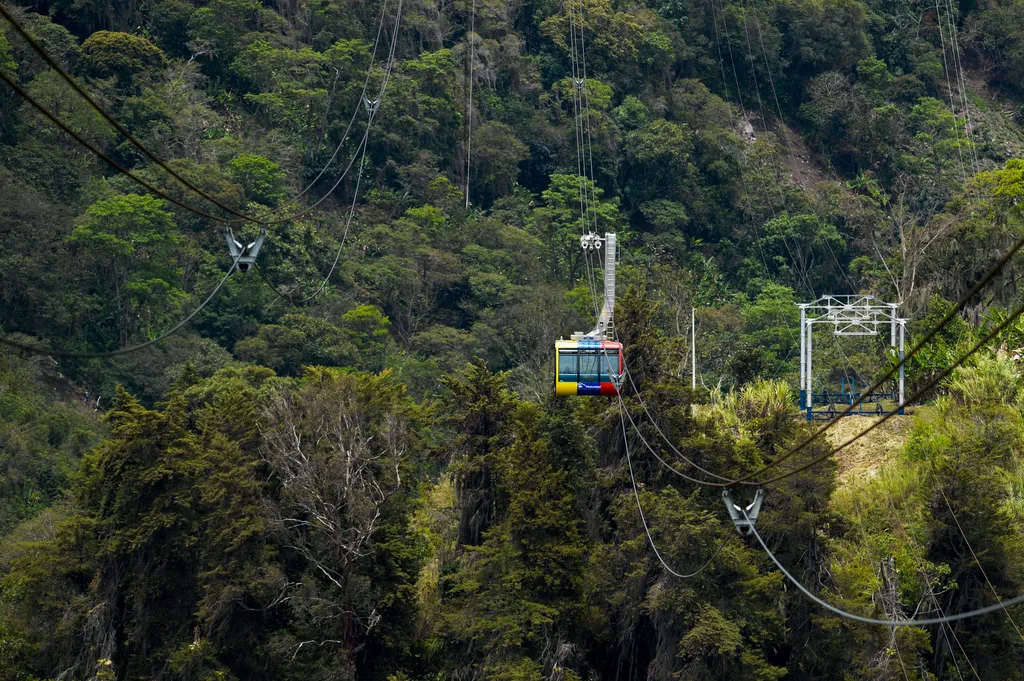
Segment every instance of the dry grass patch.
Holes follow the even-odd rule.
[[[902,447],[911,434],[915,421],[909,409],[907,415],[894,417],[836,454],[838,482],[841,486],[847,484],[852,478],[875,475]],[[879,421],[881,417],[856,416],[841,419],[826,434],[834,446],[838,446]]]

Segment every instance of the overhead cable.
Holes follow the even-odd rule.
[[[402,10],[403,0],[399,0],[396,12],[396,19],[386,65],[384,75],[375,105],[368,111],[367,125],[360,144],[361,150],[358,174],[342,237],[334,260],[328,272],[324,277],[317,289],[309,295],[297,300],[280,292],[269,280],[264,273],[260,270],[261,279],[281,298],[295,304],[305,303],[319,295],[325,288],[337,267],[344,248],[353,218],[358,197],[369,143],[369,138],[373,123],[377,114],[379,105],[383,100],[390,80],[398,38]],[[353,155],[349,168],[356,159]],[[335,187],[341,182],[340,178]],[[314,204],[310,209],[318,205]]]
[[[125,175],[149,191],[179,207],[206,218],[222,223],[236,223],[237,221],[213,215],[202,210],[189,205],[159,189],[141,178],[123,166],[85,139],[44,106],[6,74],[0,70],[0,80],[10,87],[26,101],[86,149],[105,162],[119,172]]]
[[[465,198],[465,207],[468,211],[470,204],[470,178],[472,151],[473,109],[473,93],[475,76],[474,72],[475,62],[475,45],[476,39],[475,28],[476,0],[472,0],[470,33],[469,60],[468,104],[467,109],[467,152]]]
[[[938,488],[945,505],[957,528],[960,535],[963,539],[980,571],[993,595],[997,601],[1002,600],[989,578],[985,570],[966,535],[960,523],[944,490],[939,486]],[[1021,640],[1024,641],[1024,636],[1010,612],[1006,609],[1005,614]]]
[[[598,232],[598,209],[596,193],[596,177],[593,166],[591,121],[586,60],[585,35],[585,24],[583,20],[583,2],[580,0],[579,20],[577,22],[580,32],[579,42],[581,53],[582,85],[580,95],[584,104],[586,131],[586,136],[584,140],[584,158],[585,170],[589,170],[589,195],[587,199],[588,212],[593,211],[592,226],[593,232]],[[583,189],[587,190],[586,182]]]
[[[178,331],[210,303],[237,267],[239,259],[244,255],[240,253],[233,261],[230,268],[215,287],[199,306],[167,331],[153,339],[136,345],[105,352],[84,352],[48,349],[42,346],[15,341],[8,338],[0,337],[0,343],[34,354],[55,357],[78,358],[106,358],[133,353],[160,342]]]
[[[690,482],[700,485],[706,485],[721,486],[710,482],[693,477],[679,470],[673,466],[658,454],[641,432],[632,416],[627,410],[626,415],[632,428],[646,448],[663,466],[680,477]],[[697,468],[706,474],[715,477],[727,480],[724,476],[720,476],[699,466],[689,459],[683,456],[686,463]],[[754,486],[757,483],[749,483]]]
[[[0,1],[0,13],[41,58],[65,80],[71,88],[90,104],[99,114],[140,151],[185,186],[195,192],[208,201],[230,213],[238,217],[227,221],[236,223],[245,221],[258,222],[258,220],[237,211],[221,202],[184,178],[157,156],[138,140],[86,92],[77,82],[26,30]]]
[[[788,580],[805,596],[822,607],[841,617],[862,623],[892,627],[899,626],[907,627],[911,626],[920,627],[938,624],[944,624],[972,618],[999,611],[1020,603],[1024,603],[1024,593],[996,604],[964,612],[932,618],[897,620],[870,618],[846,611],[823,600],[812,592],[788,571],[769,548],[755,527],[751,524],[751,530],[764,551]]]
[[[344,144],[348,140],[351,130],[359,111],[363,109],[364,98],[370,81],[382,32],[384,28],[386,8],[389,0],[383,1],[377,32],[366,75],[361,91],[346,128],[328,161],[314,179],[310,181],[304,189],[290,199],[295,201],[310,191],[333,163]],[[353,162],[350,158],[349,165],[343,173],[342,178],[346,175]],[[268,215],[278,212],[280,208],[272,210]],[[358,147],[352,158],[358,153]],[[326,110],[325,117],[330,113]]]
[[[1022,314],[1024,314],[1024,304],[1016,308],[1008,318],[998,325],[961,356],[951,365],[929,380],[916,392],[900,404],[899,408],[907,406],[926,394],[941,381],[951,374],[953,370],[985,346]],[[849,446],[875,429],[879,427],[890,418],[899,414],[898,408],[888,412],[867,428],[839,445],[827,453],[809,462],[778,476],[758,482],[762,485],[767,485],[775,483],[797,474],[814,466]]]
[[[953,319],[980,290],[994,278],[1024,246],[1024,237],[1015,243],[989,270],[986,274],[965,293],[942,319],[897,363],[842,411],[838,413],[836,418],[824,425],[783,455],[758,470],[731,481],[729,484],[736,484],[752,479],[773,468],[795,455],[832,428],[842,417],[851,413],[870,395],[892,377]],[[1012,318],[1016,318],[1024,309],[1019,307]],[[979,347],[975,346],[976,347],[959,361],[962,361]],[[953,367],[942,374],[946,376]],[[999,327],[1004,328],[1005,323]]]
[[[649,543],[655,555],[664,568],[674,577],[686,579],[696,577],[712,564],[732,538],[732,533],[727,534],[725,538],[708,560],[696,570],[690,573],[680,573],[667,564],[657,547],[651,534],[642,508],[631,460],[628,438],[628,431],[623,415],[626,410],[620,395],[619,397],[620,417],[626,456],[634,495],[641,520]]]
[[[740,484],[752,486],[766,486],[783,480],[798,474],[815,466],[851,445],[899,413],[899,409],[911,404],[924,395],[951,374],[954,370],[986,345],[1024,313],[1024,303],[1013,310],[1011,314],[947,367],[927,381],[920,389],[900,403],[897,408],[888,412],[868,427],[824,454],[804,464],[775,477],[761,480],[751,480],[755,476],[794,454],[813,439],[813,436],[774,461],[751,474],[733,480],[703,469],[706,474],[724,480],[723,482],[700,480],[684,474],[663,461],[640,433],[641,439],[652,453],[672,471],[690,481],[699,484],[712,487],[728,487]],[[662,432],[662,436],[678,455],[682,455]],[[661,432],[652,417],[651,423]],[[684,460],[693,465],[692,461],[683,456]],[[821,428],[817,433],[822,433],[828,428]],[[628,368],[624,367],[628,374]]]
[[[5,7],[0,2],[0,13],[44,60],[50,66],[111,125],[145,155],[186,187],[205,199],[237,217],[233,219],[219,218],[171,198],[164,193],[147,184],[143,186],[178,205],[204,217],[226,223],[252,222],[264,225],[282,224],[305,216],[325,201],[341,183],[354,163],[355,154],[346,169],[330,189],[318,200],[304,209],[287,217],[268,220],[264,218],[282,210],[276,208],[263,217],[255,217],[240,212],[224,204],[184,178],[137,139],[87,93],[67,71],[34,39]],[[359,109],[357,105],[344,136],[326,165],[312,182],[291,200],[298,199],[310,190],[331,164],[344,143]],[[53,115],[47,116],[81,143],[81,139]],[[24,90],[16,87],[10,79],[2,79],[31,103]],[[372,55],[363,89],[363,96],[372,72],[373,59]],[[90,145],[85,145],[90,151],[104,159],[109,158]],[[138,180],[117,163],[115,169]],[[383,7],[381,20],[378,30],[378,40],[383,26],[384,12]],[[390,70],[393,53],[388,65]],[[375,42],[373,54],[377,54]]]
[[[939,8],[939,0],[936,0],[935,10],[943,56],[943,65],[946,76],[950,107],[952,115],[951,127],[953,131],[956,141],[956,146],[959,158],[963,182],[966,183],[967,177],[960,140],[959,127],[955,112],[953,88],[947,57],[942,19]]]
[[[685,455],[674,445],[661,428],[650,412],[635,383],[627,363],[623,360],[623,371],[649,421],[656,431],[671,450],[688,465],[709,476],[722,481],[731,482],[731,478],[713,472],[703,467]],[[627,414],[629,419],[638,435],[645,446],[664,466],[681,477],[697,484],[705,485],[712,484],[705,480],[701,480],[690,476],[676,469],[663,459],[653,448],[637,427],[631,415]],[[755,482],[745,482],[741,484],[753,486],[760,485]],[[621,342],[615,330],[614,335],[616,341]]]

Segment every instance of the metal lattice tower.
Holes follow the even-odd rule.
[[[801,318],[800,325],[800,408],[806,410],[808,421],[813,418],[814,397],[812,380],[813,368],[813,325],[831,325],[833,336],[879,336],[879,327],[890,327],[890,347],[897,349],[900,363],[897,402],[899,415],[903,414],[905,374],[903,365],[907,319],[899,318],[897,303],[878,303],[872,295],[826,295],[812,302],[799,304]]]

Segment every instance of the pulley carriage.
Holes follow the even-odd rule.
[[[596,326],[588,333],[575,333],[567,340],[556,340],[555,392],[557,396],[614,396],[619,394],[624,370],[623,365],[622,344],[608,337],[613,325],[615,297],[615,275],[617,255],[615,233],[606,233],[603,240],[605,249],[604,301]],[[595,234],[587,234],[581,240],[581,246],[586,250],[600,249],[602,240]]]

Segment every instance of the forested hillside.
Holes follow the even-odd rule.
[[[0,332],[0,512],[0,681],[342,681],[880,680],[1024,679],[1024,605],[936,625],[890,626],[857,622],[814,603],[787,581],[757,539],[737,533],[714,482],[770,479],[756,527],[767,548],[811,593],[848,613],[883,620],[930,619],[988,607],[1024,592],[1024,322],[1019,321],[1021,260],[985,273],[1024,236],[1024,2],[880,0],[128,0],[41,0],[1,6],[0,29]],[[879,420],[850,416],[834,434],[797,448],[819,427],[797,410],[800,302],[858,292],[895,304],[909,321],[908,348],[942,327],[907,363],[907,395],[922,391],[913,406],[854,447],[831,448]],[[579,247],[585,231],[619,236],[618,296],[614,328],[629,370],[620,398],[554,398],[554,341],[593,326],[601,266]],[[814,391],[865,387],[895,367],[887,329],[879,336],[815,338]],[[227,227],[244,246],[264,227],[256,266],[243,273],[227,249]],[[737,504],[754,500],[754,484],[732,486]],[[979,341],[983,347],[946,376],[944,371]]]

